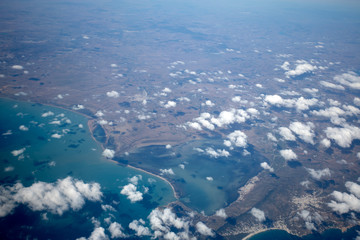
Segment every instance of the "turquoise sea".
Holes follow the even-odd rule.
[[[112,222],[116,221],[126,228],[130,222],[136,219],[146,219],[151,211],[161,205],[165,205],[174,200],[172,189],[166,182],[145,173],[121,166],[104,158],[101,146],[93,140],[87,126],[87,118],[79,114],[58,108],[38,104],[0,99],[0,107],[2,111],[0,118],[0,180],[1,186],[12,186],[20,181],[26,188],[37,182],[55,183],[59,179],[63,179],[69,176],[75,179],[89,183],[96,182],[100,184],[103,195],[101,202],[86,201],[85,205],[79,210],[75,211],[71,210],[65,212],[61,216],[44,211],[32,211],[25,205],[20,205],[13,210],[11,214],[0,218],[0,239],[21,239],[25,238],[52,239],[75,239],[81,237],[89,237],[94,228],[94,224],[99,224],[106,229],[108,225],[109,217]],[[136,189],[143,193],[143,200],[132,203],[124,195],[120,194],[121,189],[129,183],[129,178],[140,175]],[[113,206],[112,210],[103,210],[104,205]],[[13,151],[24,151],[15,157]]]

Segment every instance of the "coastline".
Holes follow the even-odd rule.
[[[249,234],[241,240],[248,240],[252,237],[256,235],[267,231],[274,230],[281,230],[285,231],[290,234],[289,232],[283,229],[277,228],[269,228],[265,229],[262,229],[255,232]]]

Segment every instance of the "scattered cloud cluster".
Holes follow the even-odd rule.
[[[137,186],[136,186],[132,183],[128,183],[130,184],[125,185],[121,191],[119,192],[122,194],[127,196],[127,198],[132,202],[130,203],[135,203],[135,202],[143,200],[143,194],[139,191],[137,191]]]
[[[216,216],[226,219],[227,217],[227,213],[226,215],[225,209],[222,208],[222,209],[217,210],[215,214]]]
[[[353,140],[358,139],[360,139],[360,128],[358,127],[346,124],[344,127],[336,128],[338,127],[327,127],[324,131],[327,137],[328,138],[333,140],[337,143],[336,144],[343,148],[349,148],[351,145]]]
[[[299,136],[299,138],[303,140],[304,142],[309,143],[313,145],[315,144],[314,140],[315,134],[313,128],[314,128],[314,124],[310,122],[308,122],[305,124],[304,124],[300,122],[292,122],[289,127],[289,129]]]
[[[64,179],[60,179],[55,183],[37,182],[28,187],[24,187],[20,182],[12,186],[0,186],[1,199],[0,200],[0,217],[4,217],[11,213],[15,207],[21,204],[27,205],[32,211],[48,211],[54,214],[62,215],[65,212],[71,209],[76,211],[82,208],[85,203],[85,200],[96,201],[100,201],[103,194],[100,190],[101,186],[97,183],[84,183],[83,181],[68,177]]]
[[[235,130],[235,131],[231,133],[226,137],[230,140],[225,140],[224,143],[225,146],[230,147],[233,145],[237,146],[235,147],[240,147],[245,148],[247,145],[247,135],[243,132],[239,130]]]
[[[315,212],[312,214],[307,210],[302,210],[302,211],[297,213],[301,218],[302,219],[305,221],[305,225],[306,229],[311,230],[309,231],[315,230],[316,232],[317,228],[315,226],[316,223],[318,225],[322,223],[324,219],[323,218],[319,213]]]
[[[166,108],[176,107],[177,103],[176,105],[176,102],[172,101],[169,101],[163,106]]]
[[[336,75],[333,79],[341,84],[346,86],[350,88],[356,89],[360,89],[360,75],[359,77],[356,73],[349,71],[351,72],[340,74],[342,75]]]
[[[310,168],[306,168],[306,169],[313,179],[314,178],[315,180],[319,180],[323,177],[330,177],[331,175],[330,169],[328,168],[327,168],[320,170],[315,170]]]
[[[285,63],[281,66],[285,71],[286,69],[285,75],[288,77],[295,77],[300,76],[306,73],[310,73],[317,69],[317,66],[312,65],[306,61],[304,60],[297,60],[295,69],[290,70],[289,65],[290,65],[289,62],[283,62]]]
[[[231,154],[227,151],[223,149],[222,150],[220,149],[214,150],[213,148],[209,147],[205,149],[205,151],[201,149],[196,149],[200,152],[203,152],[211,157],[217,158],[220,157],[229,157],[230,155]],[[199,151],[200,150],[202,151]]]
[[[249,111],[246,111],[242,109],[232,109],[228,111],[222,111],[217,117],[209,113],[203,113],[197,118],[193,119],[193,121],[187,123],[188,126],[195,129],[200,130],[204,127],[210,130],[214,130],[216,126],[217,127],[225,127],[231,124],[236,123],[241,123],[245,122],[249,118],[258,114],[258,111],[254,111],[254,109],[250,109]]]
[[[336,200],[331,200],[331,202],[327,205],[334,211],[340,214],[344,214],[352,211],[359,212],[360,212],[360,186],[356,183],[349,181],[344,184],[350,193],[335,191],[330,195]]]
[[[278,107],[294,108],[298,111],[304,111],[310,109],[310,107],[315,106],[320,102],[316,98],[306,99],[303,97],[287,99],[285,99],[278,95],[266,95],[264,99],[265,106],[266,105],[270,105]]]
[[[173,172],[172,168],[168,168],[170,169],[160,169],[160,175],[175,175],[174,170]]]

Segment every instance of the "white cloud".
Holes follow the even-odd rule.
[[[227,213],[226,215],[225,209],[222,208],[222,209],[217,210],[215,214],[217,216],[223,218],[227,218]]]
[[[8,130],[4,133],[1,134],[4,136],[12,135],[12,130]]]
[[[348,181],[345,185],[347,189],[350,193],[335,191],[331,194],[334,199],[335,197],[335,202],[333,199],[329,204],[328,202],[328,206],[333,209],[332,210],[337,212],[341,214],[347,213],[351,211],[360,212],[360,186],[356,183]]]
[[[330,82],[324,81],[320,81],[320,84],[324,86],[325,87],[326,87],[338,90],[345,90],[345,88],[343,86],[335,84]]]
[[[296,138],[294,134],[293,136],[293,134],[289,128],[284,127],[280,127],[279,129],[279,133],[282,137],[284,140],[291,141],[296,141]]]
[[[54,134],[52,134],[51,137],[53,138],[60,139],[63,135],[56,133]]]
[[[309,143],[314,145],[315,144],[314,140],[315,134],[313,130],[314,126],[311,122],[307,122],[307,124],[306,125],[300,122],[292,122],[289,127],[290,129],[291,130],[299,136],[299,138],[303,140],[304,142]]]
[[[10,172],[14,170],[15,168],[13,166],[9,166],[4,168],[4,172]]]
[[[25,68],[24,67],[20,65],[14,65],[10,68],[17,70],[21,70]]]
[[[105,229],[101,227],[96,227],[93,231],[88,239],[89,240],[107,240],[108,238],[108,237],[105,233]]]
[[[166,87],[166,88],[163,89],[162,92],[169,93],[173,92],[172,91],[171,89]]]
[[[323,177],[330,177],[331,175],[330,169],[328,168],[327,168],[320,170],[315,170],[310,168],[306,168],[306,169],[311,176],[313,178],[317,180],[319,180]]]
[[[211,107],[215,106],[214,102],[213,104],[212,101],[208,100],[207,100],[206,99],[205,105]]]
[[[351,146],[353,140],[358,139],[360,139],[360,128],[350,125],[345,125],[344,127],[340,128],[326,127],[328,128],[324,131],[326,134],[327,138],[334,140],[340,147],[347,148]]]
[[[295,69],[292,70],[288,69],[285,73],[286,76],[289,77],[294,77],[299,76],[306,73],[312,72],[317,69],[317,67],[312,65],[307,62],[303,60],[297,61],[298,64],[297,64]]]
[[[143,194],[141,192],[137,191],[137,187],[134,184],[130,183],[129,184],[124,186],[120,193],[127,196],[127,198],[132,202],[130,203],[135,203],[135,202],[143,200]]]
[[[86,199],[92,201],[101,201],[102,193],[100,190],[100,185],[97,183],[93,183],[87,184],[82,181],[67,177],[67,178],[58,180],[54,183],[37,182],[28,187],[24,187],[21,183],[18,183],[13,186],[0,186],[0,192],[2,197],[0,201],[0,217],[3,217],[9,214],[18,204],[24,204],[34,211],[49,211],[55,214],[61,215],[65,212],[71,209],[75,211],[81,209],[84,204]]]
[[[122,225],[116,222],[112,222],[114,223],[111,223],[108,229],[111,235],[111,238],[124,238],[128,237],[123,231],[123,227],[121,226]]]
[[[261,210],[254,207],[253,207],[250,212],[259,222],[261,222],[265,221],[266,217],[265,219],[265,213]]]
[[[83,105],[79,104],[73,106],[73,110],[80,110],[85,108]]]
[[[267,162],[262,162],[260,165],[263,169],[268,170],[271,172],[274,172],[274,169],[271,167],[270,166]]]
[[[215,236],[214,232],[202,222],[198,222],[195,226],[197,231],[198,232],[203,235],[206,236]]]
[[[152,211],[148,217],[150,221],[151,228],[154,232],[153,239],[191,239],[189,235],[189,222],[184,217],[182,218],[177,217],[169,208],[161,209],[156,208]],[[171,231],[176,228],[179,233],[177,234]]]
[[[333,79],[343,85],[347,86],[354,89],[360,89],[360,76],[353,72],[347,72],[349,73],[344,73],[340,75],[336,75]]]
[[[360,98],[356,97],[355,97],[353,101],[355,105],[360,106]]]
[[[318,104],[318,100],[316,98],[306,99],[303,97],[296,98],[290,99],[285,99],[278,95],[266,95],[264,99],[265,104],[269,104],[277,107],[296,108],[297,111],[301,111],[308,110],[309,108]]]
[[[109,97],[113,98],[117,98],[121,95],[116,91],[113,90],[109,92],[106,92],[106,95]]]
[[[275,142],[277,142],[278,141],[276,137],[271,133],[267,133],[267,136],[268,140]]]
[[[19,130],[24,131],[28,131],[29,129],[29,128],[23,125],[20,125],[19,128]]]
[[[297,159],[297,155],[290,149],[286,149],[284,150],[280,150],[280,153],[283,158],[288,161],[289,160]]]
[[[207,149],[206,147],[205,153],[211,157],[217,158],[220,157],[226,157],[230,156],[230,153],[227,151],[223,149],[221,151],[220,149],[214,150],[213,148],[209,147]]]
[[[104,116],[104,113],[103,112],[99,110],[99,112],[98,110],[95,114],[95,116],[100,117]]]
[[[138,236],[150,236],[151,234],[149,228],[142,226],[146,223],[141,219],[139,220],[134,220],[129,224],[129,228],[135,231],[135,234]]]
[[[168,168],[170,169],[160,169],[160,173],[161,171],[160,175],[165,175],[163,174],[171,175],[175,175],[175,174],[172,169],[173,168]]]
[[[18,150],[15,150],[11,151],[11,154],[16,157],[17,156],[21,155],[22,154],[23,154],[26,149],[27,148],[22,148]]]
[[[112,159],[115,155],[115,151],[110,149],[105,149],[102,154],[103,156],[109,159]]]
[[[49,111],[44,113],[40,116],[45,117],[52,116],[55,114],[53,112]]]
[[[141,179],[142,181],[142,175],[138,175],[131,177],[129,180],[129,182],[135,185],[138,185],[138,183]]]
[[[166,108],[176,107],[176,102],[172,101],[168,101],[164,106]]]
[[[201,125],[197,122],[188,122],[187,124],[188,126],[197,130],[201,131],[202,129]]]
[[[326,148],[329,148],[331,145],[331,141],[329,139],[325,138],[323,139],[322,139],[320,143]]]
[[[231,142],[233,144],[238,147],[243,147],[244,149],[247,145],[247,138],[246,134],[239,130],[235,130],[234,132],[230,133],[227,137]]]
[[[214,180],[213,177],[206,177],[206,180],[209,181],[213,181]]]
[[[302,90],[307,93],[311,94],[315,94],[319,92],[319,90],[315,88],[303,88]]]
[[[173,147],[169,144],[168,144],[164,147],[167,149],[171,149]]]

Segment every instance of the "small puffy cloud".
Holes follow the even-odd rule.
[[[98,110],[95,114],[95,116],[99,117],[103,117],[104,115],[104,113],[103,112],[99,110],[99,112]]]
[[[127,198],[132,202],[130,203],[135,203],[135,202],[143,200],[143,194],[141,192],[137,191],[137,187],[134,184],[130,183],[129,184],[124,186],[120,193],[127,196]]]
[[[49,111],[44,113],[40,116],[45,117],[52,116],[55,114],[53,112]]]
[[[254,207],[253,207],[250,212],[259,222],[261,222],[265,221],[266,217],[265,219],[265,213],[261,210]]]
[[[138,175],[131,177],[129,180],[129,182],[135,185],[137,185],[140,180],[142,180],[142,175]]]
[[[344,73],[340,75],[336,75],[333,79],[343,85],[347,86],[354,89],[360,89],[360,76],[353,72],[347,72],[349,73]]]
[[[176,102],[172,101],[168,101],[164,106],[166,108],[176,107]]]
[[[302,61],[298,61],[295,69],[291,70],[290,69],[285,72],[285,75],[288,77],[294,77],[302,75],[306,73],[308,73],[312,72],[317,69],[317,67],[312,65],[307,62],[303,60]]]
[[[217,158],[220,157],[226,157],[230,156],[230,153],[227,151],[223,149],[221,151],[220,149],[214,150],[213,148],[209,147],[207,149],[206,147],[205,153],[211,157]]]
[[[315,134],[313,130],[314,126],[311,122],[309,122],[306,124],[304,124],[300,122],[292,122],[289,127],[290,129],[291,130],[299,136],[299,138],[303,140],[304,142],[309,143],[313,145],[315,144],[314,140]]]
[[[190,127],[200,131],[201,129],[202,131],[202,129],[201,125],[197,122],[189,122],[186,124]]]
[[[86,108],[82,105],[80,104],[76,104],[78,105],[74,105],[73,108],[72,106],[73,110],[80,110]]]
[[[209,181],[213,181],[214,180],[213,177],[206,177],[206,180]]]
[[[168,144],[164,147],[167,149],[171,149],[173,147],[169,144]]]
[[[346,125],[343,127],[339,128],[327,127],[325,131],[327,138],[334,140],[339,146],[343,148],[347,148],[351,146],[353,140],[358,139],[360,139],[360,128],[350,125]]]
[[[111,91],[106,93],[107,96],[113,98],[118,98],[120,96],[118,92],[113,90]]]
[[[110,149],[105,149],[102,154],[103,156],[109,159],[112,159],[115,155],[115,151]]]
[[[9,166],[4,168],[4,172],[10,172],[14,170],[14,167],[13,166]]]
[[[310,168],[306,168],[306,169],[311,176],[313,178],[317,180],[319,180],[323,177],[330,177],[331,175],[330,169],[328,168],[327,168],[320,170],[315,170]]]
[[[14,65],[10,68],[17,70],[22,70],[25,68],[23,66],[19,65]]]
[[[285,127],[280,127],[279,129],[279,133],[282,137],[284,140],[291,141],[296,141],[296,138],[294,134],[293,136],[293,134],[289,128]]]
[[[275,142],[277,142],[278,141],[276,137],[271,133],[267,133],[267,136],[268,140]]]
[[[268,170],[271,172],[274,172],[274,169],[271,167],[270,166],[267,162],[262,162],[260,165],[263,169]]]
[[[100,190],[100,185],[97,183],[85,183],[79,180],[68,177],[67,178],[58,180],[54,183],[37,182],[28,187],[24,187],[21,183],[18,183],[13,186],[8,186],[6,187],[0,186],[0,194],[2,198],[0,202],[0,217],[3,217],[11,213],[12,211],[17,205],[22,204],[27,205],[32,211],[49,211],[55,214],[61,215],[65,212],[71,209],[76,211],[82,208],[85,203],[85,200],[96,201],[101,201],[102,193]]]
[[[323,139],[322,139],[320,143],[322,143],[320,144],[326,148],[329,148],[331,145],[331,141],[329,139],[325,138]]]
[[[284,150],[280,150],[280,154],[286,161],[290,160],[297,159],[297,155],[290,149],[286,149]]]
[[[345,90],[345,88],[343,86],[329,82],[325,81],[320,81],[320,84],[324,86],[325,87],[338,90]]]
[[[139,220],[134,220],[129,224],[129,228],[135,231],[135,235],[138,236],[150,236],[151,234],[149,228],[142,226],[146,223],[141,219]]]
[[[88,239],[89,240],[108,240],[108,236],[105,233],[105,229],[102,227],[96,227],[93,231]]]
[[[215,106],[215,105],[212,101],[208,100],[206,100],[205,105],[211,107]]]
[[[345,185],[347,189],[350,193],[335,191],[330,195],[336,200],[332,200],[328,205],[332,210],[337,212],[340,214],[344,214],[352,211],[359,212],[360,212],[360,186],[356,183],[348,181]]]
[[[63,135],[56,133],[54,134],[52,134],[51,137],[53,138],[60,139]]]
[[[29,129],[29,128],[23,125],[20,125],[19,128],[19,130],[24,131],[28,131]]]
[[[163,89],[162,92],[169,93],[173,92],[172,91],[171,89],[166,87],[166,88]]]
[[[196,231],[205,236],[215,236],[214,232],[202,222],[198,222],[195,226],[196,227]]]
[[[262,84],[256,84],[255,86],[259,88],[263,88]]]
[[[220,209],[216,211],[215,215],[222,218],[227,218],[227,213],[226,215],[225,209]]]
[[[121,226],[122,225],[116,222],[112,222],[114,223],[111,223],[108,229],[111,235],[111,238],[124,238],[128,237],[123,231],[123,227]]]
[[[11,151],[11,154],[16,157],[17,156],[21,155],[22,154],[23,154],[26,149],[27,148],[22,148],[18,150],[15,150]]]
[[[353,101],[355,105],[360,106],[360,98],[356,97],[355,97]]]
[[[233,144],[238,147],[243,147],[244,149],[247,145],[247,138],[246,134],[239,130],[235,130],[235,131],[231,133],[226,137],[230,140],[231,144]]]
[[[161,171],[160,175],[165,175],[163,174],[171,175],[175,175],[174,170],[173,172],[172,168],[168,168],[170,169],[160,169],[160,173]]]
[[[315,88],[303,88],[302,90],[307,93],[311,94],[315,94],[319,92],[319,90]]]

